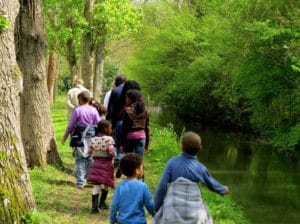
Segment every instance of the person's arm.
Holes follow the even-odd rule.
[[[149,150],[150,135],[151,133],[149,118],[149,115],[146,120],[145,128],[146,140],[145,151],[148,152]]]
[[[116,152],[113,144],[109,144],[111,145],[108,145],[107,151],[110,156],[112,157],[116,157],[117,155],[117,153]]]
[[[75,109],[72,113],[72,114],[67,127],[62,140],[62,144],[64,144],[70,133],[72,132],[77,120],[77,114]]]
[[[72,92],[69,90],[67,94],[66,99],[67,107],[73,110],[75,107],[76,106],[72,104],[71,100],[71,96]]]
[[[152,200],[152,196],[150,191],[146,184],[145,183],[144,193],[143,197],[144,197],[145,206],[148,211],[152,216],[153,218],[155,214],[154,211],[154,205]]]
[[[125,112],[123,118],[122,129],[121,131],[119,145],[120,143],[120,150],[123,154],[123,149],[126,138],[127,135],[130,129],[131,126],[132,128],[132,122],[128,115],[126,111]]]
[[[162,205],[165,195],[167,191],[167,187],[171,180],[171,171],[170,167],[171,165],[171,161],[169,160],[167,164],[163,173],[163,175],[156,190],[154,204],[154,209],[156,213]]]
[[[115,108],[113,108],[116,96],[115,92],[116,91],[112,90],[108,103],[107,112],[107,118],[108,120],[112,118],[113,110]]]
[[[90,147],[88,149],[88,155],[92,155],[93,153],[94,148]]]
[[[117,218],[118,206],[119,196],[119,192],[118,187],[117,187],[114,192],[113,196],[112,201],[110,212],[110,223],[112,224],[117,223]]]
[[[111,90],[109,91],[105,94],[104,101],[103,103],[107,110],[108,108],[108,106],[111,93]]]
[[[203,179],[203,183],[212,191],[217,193],[221,195],[225,195],[225,194],[229,193],[229,189],[228,187],[221,184],[210,175],[206,167],[203,167],[202,175]]]

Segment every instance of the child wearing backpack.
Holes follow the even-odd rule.
[[[88,183],[93,184],[92,201],[92,208],[91,213],[97,213],[99,212],[98,208],[103,209],[108,209],[108,206],[105,202],[107,197],[108,191],[108,187],[114,187],[114,168],[112,164],[112,160],[116,155],[114,148],[114,141],[112,137],[112,125],[110,121],[106,120],[101,120],[97,126],[99,134],[92,139],[92,143],[89,147],[89,152],[92,156],[94,161],[90,168],[90,172],[87,178]],[[104,187],[101,191],[100,202],[99,201],[99,189],[100,185],[104,185]]]

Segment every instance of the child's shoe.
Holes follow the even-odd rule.
[[[92,207],[91,214],[95,214],[99,213],[98,206],[99,194],[95,194],[97,195],[92,195]]]
[[[101,194],[99,206],[100,209],[105,209],[103,210],[108,209],[109,209],[109,207],[105,202],[108,194],[108,190],[102,189],[101,192]]]

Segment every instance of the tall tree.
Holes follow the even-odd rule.
[[[55,101],[55,87],[57,79],[58,73],[58,57],[57,52],[59,48],[59,44],[60,40],[58,37],[57,33],[59,32],[58,17],[60,9],[59,8],[59,4],[55,1],[50,0],[46,1],[43,1],[43,11],[45,15],[46,21],[45,19],[46,28],[51,27],[52,29],[48,29],[47,36],[48,54],[48,61],[47,80],[47,84],[49,96],[49,100],[51,104]],[[53,7],[49,7],[50,4]]]
[[[104,70],[105,52],[105,41],[100,42],[102,43],[97,44],[96,49],[95,69],[95,72],[93,80],[93,95],[96,100],[100,102],[101,98],[101,93],[104,75]]]
[[[60,27],[61,30],[57,33],[63,40],[61,44],[63,51],[60,52],[67,56],[66,57],[69,64],[70,71],[71,77],[71,81],[73,81],[75,77],[81,77],[80,64],[79,58],[80,58],[81,37],[85,32],[87,28],[87,23],[82,13],[84,10],[84,1],[80,0],[69,0],[67,1],[60,1],[60,11],[61,9],[60,16]],[[61,29],[61,28],[65,27],[65,29]]]
[[[79,60],[80,45],[81,46],[80,42],[82,35],[86,29],[87,23],[82,14],[84,4],[82,0],[66,0],[62,1],[54,0],[43,0],[43,12],[45,17],[45,21],[47,32],[47,40],[49,59],[49,65],[50,61],[55,63],[54,58],[50,55],[54,53],[65,56],[68,62],[70,70],[70,77],[72,81],[76,77],[80,77]],[[52,70],[48,70],[48,75],[48,76],[53,77],[53,74],[49,73]]]
[[[28,173],[20,131],[20,118],[19,114],[20,108],[20,98],[22,75],[17,65],[16,58],[14,36],[14,24],[19,8],[19,4],[17,0],[0,0],[1,16],[1,22],[6,21],[10,23],[5,31],[1,25],[0,32],[0,92],[0,223],[20,223],[21,218],[27,213],[33,211],[34,207],[34,202],[31,185]]]
[[[93,45],[92,49],[95,49],[95,65],[93,89],[93,94],[96,99],[100,101],[103,81],[104,75],[104,70],[105,52],[107,43],[114,40],[123,38],[130,35],[130,34],[138,31],[142,17],[138,7],[135,7],[133,4],[126,0],[112,0],[110,1],[96,1],[94,7],[92,23],[91,25],[92,29]]]
[[[81,76],[84,82],[85,87],[92,91],[93,89],[93,84],[94,62],[94,56],[93,33],[91,29],[85,32],[82,36],[82,41],[81,46],[82,44],[81,63]],[[90,26],[93,24],[93,16],[95,0],[85,0],[84,15],[87,21]]]
[[[59,42],[57,38],[51,40],[50,45],[48,41],[48,45],[49,47],[48,54],[48,61],[47,80],[47,84],[49,96],[49,100],[50,104],[54,102],[55,100],[55,88],[56,82],[58,75],[58,59],[57,50]],[[50,16],[49,23],[51,23],[52,26],[57,27],[57,20],[58,16],[57,14],[52,14],[52,16]],[[56,10],[53,10],[54,12],[55,13]]]
[[[58,74],[58,56],[56,52],[56,48],[54,47],[50,52],[50,53],[48,57],[48,61],[47,80],[47,85],[48,89],[49,99],[50,104],[54,102],[55,102],[55,86]]]
[[[23,96],[21,100],[21,126],[22,136],[28,167],[43,166],[48,163],[53,164],[61,164],[61,160],[58,153],[50,111],[49,97],[47,89],[47,82],[45,60],[45,44],[44,21],[42,15],[41,0],[20,0],[20,12],[17,20],[18,24],[16,31],[17,61],[24,76],[23,85]]]

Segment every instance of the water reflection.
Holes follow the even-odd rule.
[[[300,212],[299,214],[300,205],[298,201],[300,194],[300,188],[299,169],[297,169],[297,162],[291,162],[291,159],[280,154],[273,150],[270,146],[251,143],[244,143],[236,140],[233,133],[231,140],[220,138],[220,132],[216,137],[206,131],[201,134],[205,142],[206,149],[198,158],[205,163],[211,172],[220,182],[225,183],[230,186],[232,195],[235,200],[243,206],[248,217],[253,223],[299,223],[300,219]]]
[[[195,123],[188,124],[179,120],[169,116],[168,119],[160,114],[155,119],[163,124],[174,120],[174,128],[180,133],[185,125],[186,130],[192,130],[197,132],[202,136],[204,149],[199,156],[199,160],[203,162],[208,168],[213,176],[222,183],[230,186],[232,197],[245,208],[245,212],[250,221],[255,224],[265,223],[300,223],[300,205],[299,201],[300,195],[300,167],[299,152],[292,156],[284,155],[277,152],[268,145],[260,144],[250,137],[242,134],[232,133],[224,133],[216,131],[205,130]]]

